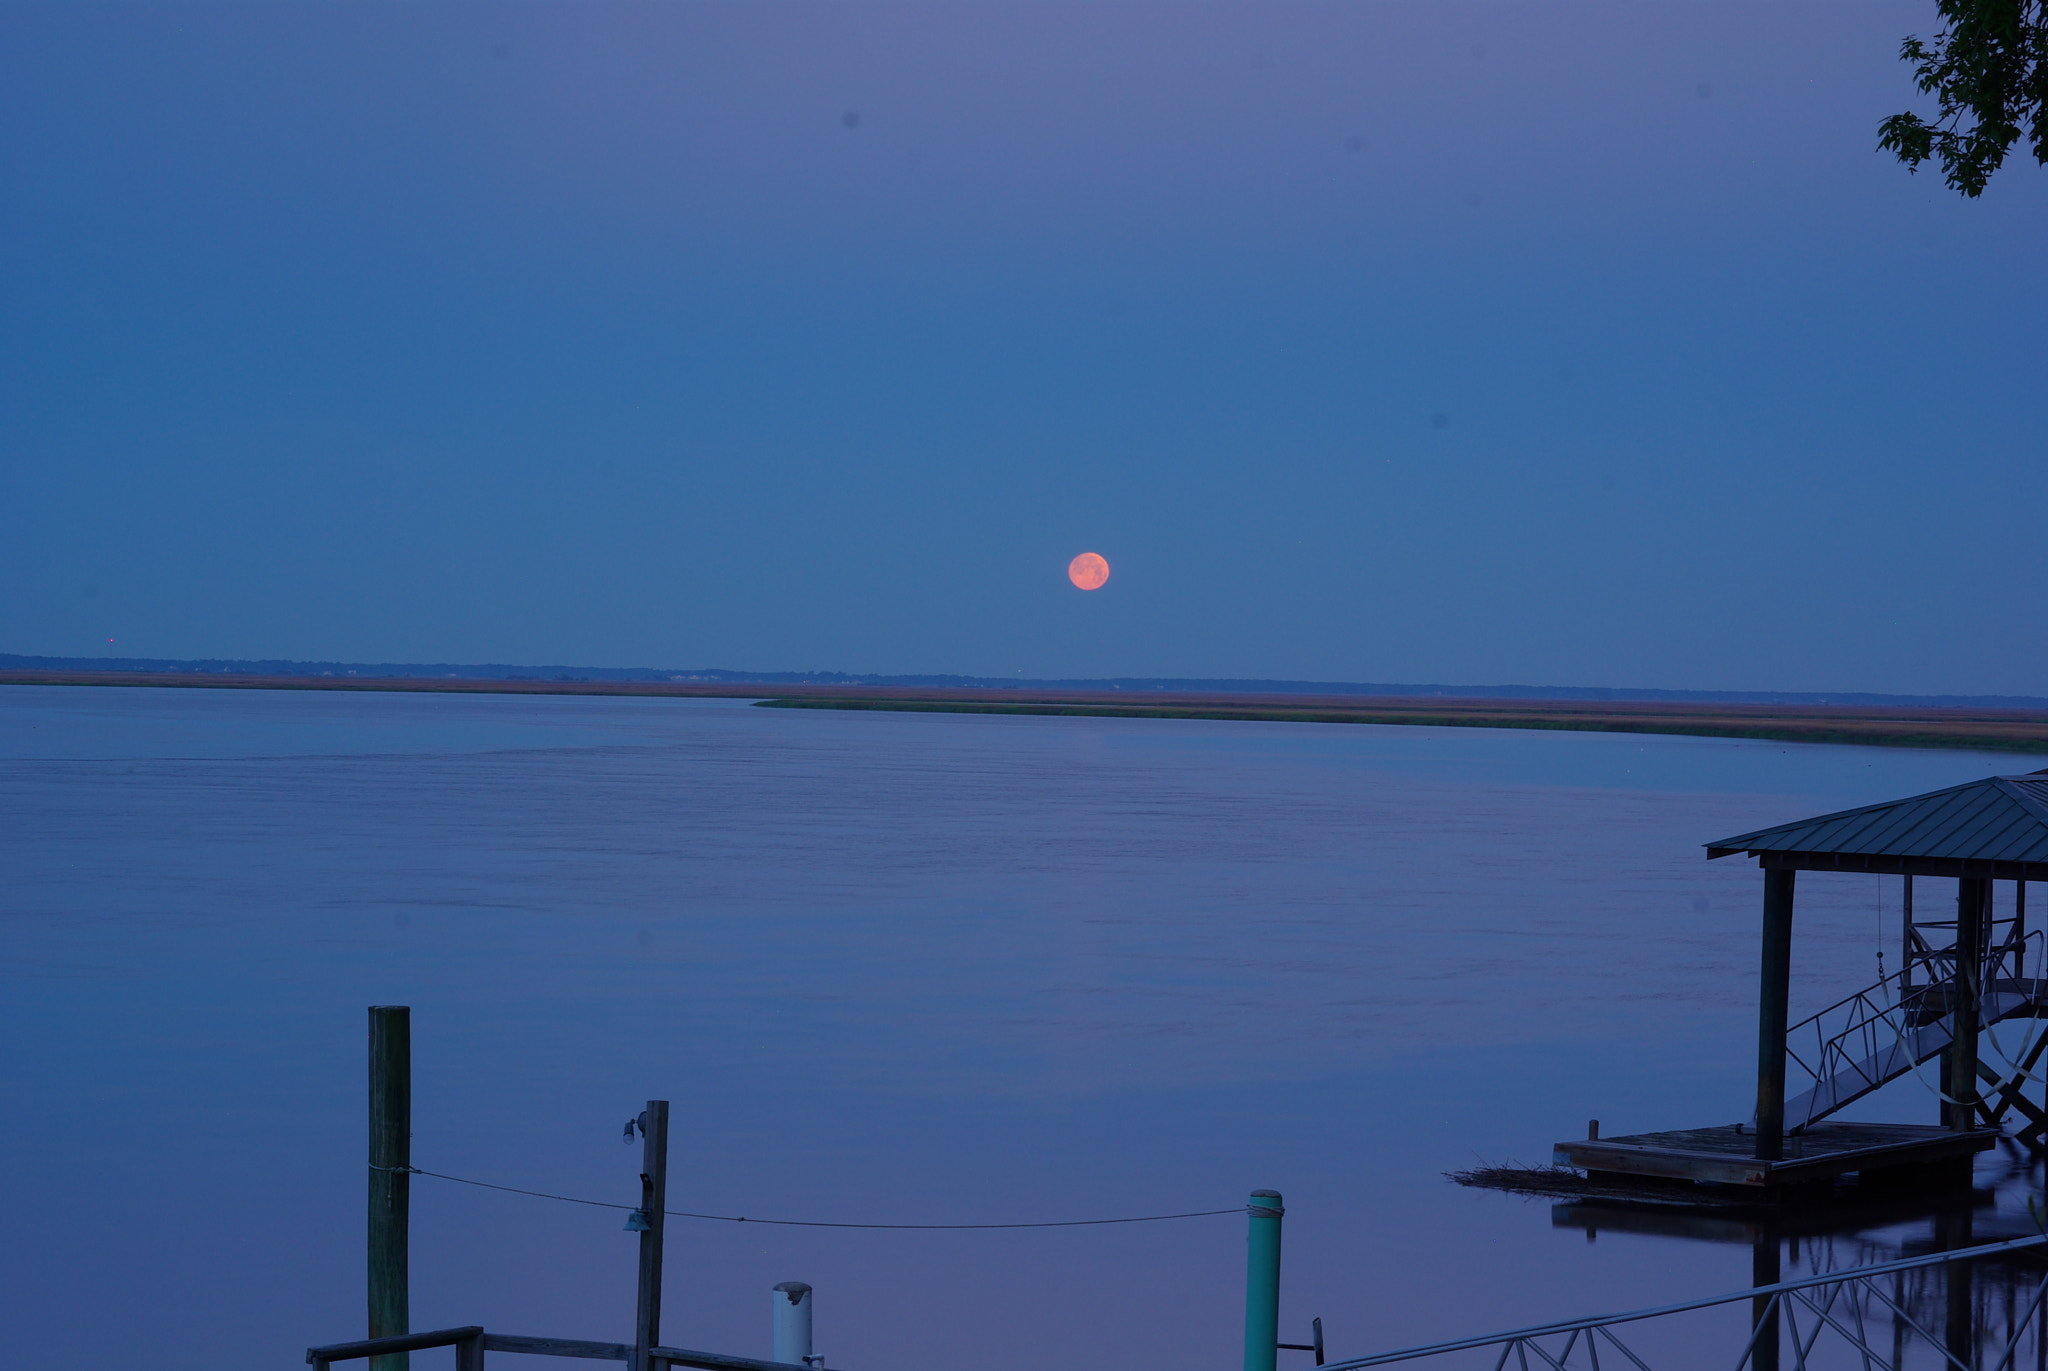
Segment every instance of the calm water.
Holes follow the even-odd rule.
[[[11,1365],[112,1364],[77,1352],[86,1329],[161,1367],[297,1365],[306,1344],[361,1335],[365,1004],[414,1005],[416,1165],[598,1200],[634,1200],[638,1152],[619,1145],[620,1123],[652,1096],[673,1101],[672,1206],[750,1216],[896,1222],[1029,1221],[1226,1207],[1263,1185],[1287,1194],[1283,1337],[1322,1315],[1334,1356],[1741,1287],[1752,1269],[1745,1231],[1636,1232],[1442,1179],[1479,1159],[1545,1162],[1553,1139],[1743,1119],[1752,1101],[1757,872],[1738,860],[1706,863],[1703,841],[1803,815],[2035,766],[2028,758],[1619,735],[786,711],[729,703],[21,688],[0,691],[0,852],[8,1216],[0,1278]],[[793,1278],[816,1285],[818,1346],[837,1367],[1234,1367],[1241,1354],[1242,1218],[1116,1228],[911,1235],[672,1221],[664,1331],[668,1342],[767,1356],[769,1288]],[[629,1337],[635,1246],[618,1213],[416,1180],[413,1321],[589,1338]],[[1898,884],[1850,876],[1802,878],[1794,1015],[1873,980],[1880,936],[1896,945]],[[1932,1231],[1912,1214],[1798,1249],[1791,1264],[1888,1256]],[[1932,1122],[1934,1101],[1910,1079],[1864,1105],[1861,1116]],[[2024,1226],[2024,1167],[1978,1216],[1979,1232]]]

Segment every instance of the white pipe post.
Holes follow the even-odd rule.
[[[789,1365],[813,1366],[812,1287],[804,1282],[788,1281],[775,1286],[772,1294],[773,1316],[773,1361]]]

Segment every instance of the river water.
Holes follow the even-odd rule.
[[[933,1224],[1097,1218],[1230,1208],[1259,1186],[1287,1196],[1282,1338],[1302,1342],[1320,1315],[1333,1357],[1745,1286],[1753,1254],[1738,1225],[1674,1232],[1449,1183],[1442,1173],[1484,1161],[1546,1162],[1554,1139],[1741,1120],[1752,1106],[1759,874],[1740,858],[1707,863],[1702,843],[1754,827],[2035,766],[2021,756],[1574,733],[773,710],[740,702],[13,687],[0,694],[0,964],[8,1208],[0,1285],[14,1366],[141,1364],[164,1368],[298,1365],[307,1344],[362,1336],[365,1005],[413,1006],[416,1166],[608,1203],[636,1200],[638,1157],[620,1127],[650,1097],[672,1101],[671,1207],[759,1218]],[[1232,1215],[1128,1226],[914,1233],[671,1220],[665,1341],[766,1357],[771,1286],[795,1278],[815,1285],[818,1346],[835,1368],[1235,1367],[1240,1357],[1244,1218]],[[415,1179],[412,1323],[610,1340],[630,1337],[636,1247],[619,1211]],[[1881,946],[1896,967],[1898,882],[1809,875],[1800,882],[1794,1017],[1874,980]],[[1896,1255],[1932,1229],[1911,1213],[1793,1246],[1789,1267]],[[2030,1171],[2003,1153],[1981,1162],[1978,1231],[2023,1231]],[[1909,1078],[1850,1116],[1933,1122],[1935,1101]]]

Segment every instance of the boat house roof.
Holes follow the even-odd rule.
[[[1767,868],[2048,880],[2048,769],[2020,776],[1996,776],[1913,797],[1838,812],[1731,837],[1706,845],[1709,860],[1746,851]]]

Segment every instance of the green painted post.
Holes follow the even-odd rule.
[[[1248,1206],[1249,1224],[1244,1359],[1244,1371],[1277,1371],[1279,1282],[1283,1208],[1281,1194],[1273,1189],[1252,1190]]]
[[[368,1330],[371,1339],[409,1333],[408,1264],[409,1216],[410,1068],[409,1006],[371,1006],[369,1013]],[[394,1353],[370,1358],[371,1371],[407,1371],[410,1354]]]

